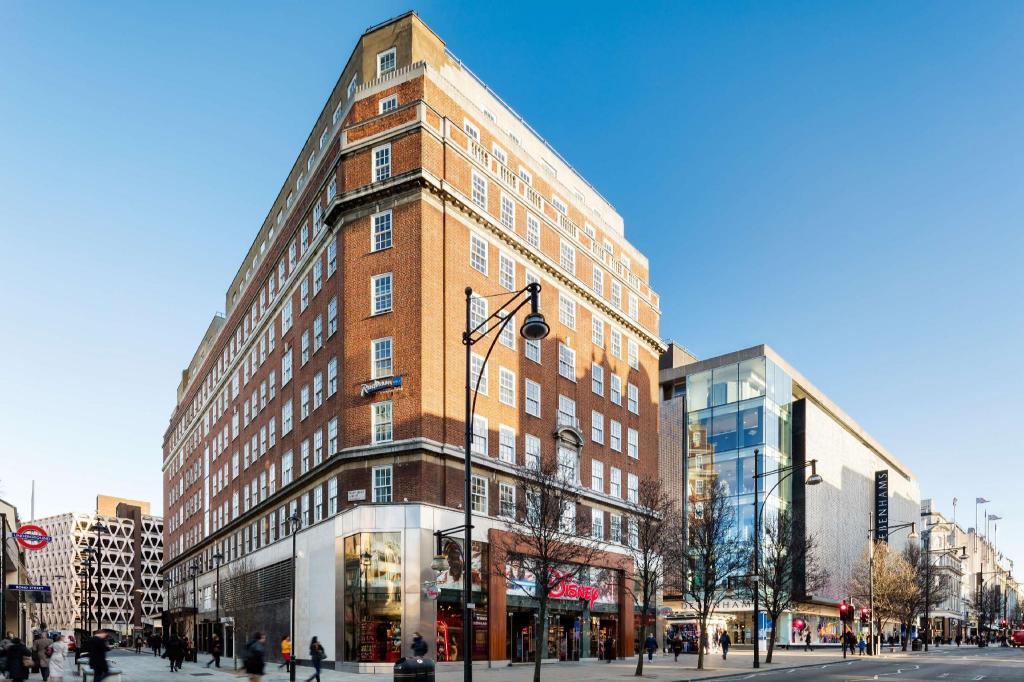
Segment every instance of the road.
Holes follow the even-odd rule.
[[[719,680],[752,680],[756,682],[788,682],[805,681],[864,682],[876,680],[884,682],[929,682],[942,680],[950,682],[1024,682],[1024,649],[994,647],[981,649],[963,647],[931,652],[927,654],[885,655],[878,658],[858,657],[849,661],[804,668],[777,667],[769,671],[753,672],[717,678]]]

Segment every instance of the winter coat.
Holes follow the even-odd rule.
[[[264,674],[266,651],[265,647],[262,642],[255,640],[251,640],[246,646],[245,650],[244,665],[245,671],[250,674],[260,675]]]
[[[86,651],[89,657],[89,666],[95,671],[106,671],[108,668],[106,657],[110,648],[106,639],[98,636],[92,636],[86,643]]]
[[[54,643],[50,638],[43,635],[33,641],[32,650],[32,654],[39,667],[49,667],[49,658],[45,651]]]
[[[52,677],[63,677],[65,674],[65,656],[67,652],[67,644],[63,641],[59,641],[52,644],[52,654],[49,658],[49,662],[50,672]]]
[[[657,640],[653,635],[649,635],[645,641],[644,648],[649,651],[654,651],[657,647]]]
[[[426,642],[423,638],[418,636],[413,639],[412,648],[413,654],[416,656],[421,657],[426,655],[428,651],[428,646]]]
[[[30,657],[32,652],[19,640],[15,638],[5,651],[7,665],[6,676],[15,681],[19,682],[27,679],[29,674],[29,670],[24,664],[24,657]]]

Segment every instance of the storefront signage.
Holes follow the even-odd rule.
[[[548,596],[552,598],[575,598],[587,601],[591,610],[600,596],[600,591],[598,587],[590,585],[583,585],[570,580],[564,580],[548,591]],[[563,574],[554,570],[550,583],[556,583],[563,578]]]
[[[403,385],[403,378],[398,376],[379,379],[361,384],[361,396],[364,397],[384,392],[400,389]]]
[[[888,480],[888,470],[880,470],[875,472],[875,540],[883,542],[888,542],[888,518],[889,506],[888,495],[889,491]]]
[[[549,583],[548,597],[558,599],[574,599],[586,601],[591,609],[597,604],[617,604],[616,572],[612,570],[586,567],[577,576],[577,580],[566,580],[552,587],[550,585],[566,574],[557,571]],[[511,561],[506,564],[507,595],[525,595],[531,597],[536,595],[536,577],[518,561]]]
[[[354,490],[348,490],[347,497],[348,501],[364,501],[366,498],[366,489],[356,489]]]
[[[11,534],[23,548],[35,550],[45,547],[48,542],[52,541],[52,537],[48,536],[43,528],[39,526],[30,524],[20,526],[17,531]]]
[[[12,584],[7,586],[8,589],[12,591],[29,592],[46,592],[50,591],[50,587],[45,585],[15,584]]]

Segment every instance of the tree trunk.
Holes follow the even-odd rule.
[[[639,637],[641,644],[637,664],[634,675],[638,677],[642,676],[645,650],[645,629],[643,623],[643,614],[641,617],[641,623]],[[646,613],[646,608],[645,608],[642,613]]]
[[[775,644],[775,632],[774,625],[777,621],[777,614],[768,614],[771,619],[773,626],[769,636],[767,632],[766,634],[768,638],[767,645],[767,651],[765,659],[765,663],[772,663],[772,657]],[[759,646],[759,642],[755,641],[753,646],[758,647]]]
[[[901,623],[904,630],[904,635],[900,638],[902,639],[901,648],[902,651],[907,651],[907,645],[911,635],[910,623]]]
[[[698,661],[697,670],[704,670],[704,648],[703,644],[706,633],[706,619],[702,619],[700,622],[700,630],[698,634],[698,640],[697,644],[698,648]]]
[[[539,600],[539,613],[538,626],[536,632],[537,642],[533,678],[533,682],[540,682],[541,678],[541,664],[546,655],[547,639],[547,626],[546,622],[547,612],[547,604],[546,599]]]

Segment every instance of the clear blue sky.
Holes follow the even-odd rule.
[[[1019,3],[709,3],[519,4],[428,2],[415,7],[458,55],[542,133],[620,210],[630,239],[651,258],[653,284],[663,297],[662,333],[704,357],[767,341],[916,471],[922,488],[948,514],[953,496],[961,498],[959,518],[973,517],[973,498],[984,494],[1004,518],[998,542],[1023,562],[1020,447],[1011,425],[1024,423],[1021,385],[1024,123],[1024,6]],[[0,335],[3,393],[0,415],[0,494],[28,511],[28,481],[38,480],[38,515],[89,508],[96,492],[160,500],[160,446],[181,371],[200,338],[355,42],[363,29],[411,7],[392,3],[7,3],[0,5],[0,285],[5,302]]]

